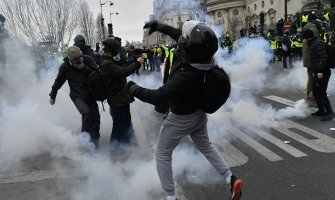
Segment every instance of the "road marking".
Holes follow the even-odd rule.
[[[234,127],[230,126],[229,128],[229,132],[230,132],[239,139],[241,140],[267,159],[271,161],[278,161],[283,160],[283,158],[273,152],[258,142],[238,129]]]
[[[289,137],[311,148],[316,151],[326,153],[334,153],[335,151],[335,139],[312,129],[299,124],[290,120],[280,123],[279,127],[273,128],[275,129]],[[296,133],[289,129],[294,129],[294,128],[299,130],[314,137],[315,139],[309,139],[302,136]]]
[[[276,146],[290,154],[295,157],[299,157],[308,156],[305,153],[295,148],[291,145],[290,144],[286,144],[280,139],[268,133],[261,129],[257,128],[253,128],[252,131],[256,134],[260,136]]]
[[[271,100],[277,102],[281,103],[285,105],[287,105],[293,107],[294,107],[294,106],[296,102],[293,101],[288,99],[272,95],[268,95],[270,96],[263,96],[263,98]],[[318,110],[319,109],[313,108],[310,107],[309,110],[314,112]]]
[[[85,177],[85,175],[77,169],[60,169],[60,170],[40,171],[25,172],[19,173],[15,173],[4,175],[0,175],[0,184],[4,184],[22,182],[33,182],[40,181],[48,179],[59,179],[74,178]]]
[[[213,143],[217,149],[221,154],[225,160],[229,165],[231,167],[239,166],[244,164],[248,162],[248,157],[246,156],[234,146],[228,142],[228,141],[223,138],[216,137],[211,140],[215,141]]]

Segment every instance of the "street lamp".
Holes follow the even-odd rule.
[[[113,14],[118,15],[120,13],[116,12],[110,12],[110,21],[112,24],[112,18],[111,17]]]
[[[114,3],[110,1],[107,1],[103,3],[102,4],[101,0],[100,1],[101,15],[101,20],[102,34],[102,38],[103,36],[102,40],[103,40],[105,36],[104,21],[103,15],[102,12],[102,6],[106,4],[106,3],[110,3],[110,6],[113,6],[114,4]]]

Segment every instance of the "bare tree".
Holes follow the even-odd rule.
[[[76,6],[79,0],[74,0],[70,1],[66,0],[33,0],[29,1],[25,0],[2,0],[0,3],[0,11],[4,14],[7,19],[7,26],[10,34],[14,39],[34,46],[42,42],[48,46],[51,51],[56,51],[63,48],[65,39],[69,41],[73,33],[77,26],[78,7]]]
[[[93,13],[90,9],[86,1],[85,0],[81,0],[80,4],[79,21],[79,28],[80,32],[86,39],[87,44],[93,45],[94,41],[96,41],[95,38],[95,26],[96,26],[94,22],[95,22],[93,15]]]

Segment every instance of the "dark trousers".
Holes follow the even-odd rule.
[[[288,67],[287,64],[287,56],[289,59],[289,67],[293,67],[292,66],[292,56],[289,54],[284,53],[283,56],[283,67],[286,68]]]
[[[317,79],[316,74],[313,80],[313,93],[316,99],[318,105],[319,111],[324,112],[327,114],[333,114],[333,111],[329,100],[327,96],[327,92],[328,82],[331,75],[331,70],[329,69],[328,68],[324,74],[324,77],[321,79]]]
[[[91,141],[95,142],[99,140],[100,136],[100,115],[98,105],[96,101],[88,102],[80,98],[77,98],[73,100],[73,101],[78,111],[81,113],[82,117],[82,126],[81,131],[84,132],[84,131],[89,133],[91,137]]]
[[[133,126],[131,121],[130,106],[131,105],[126,105],[126,106],[110,108],[110,113],[112,117],[113,121],[113,126],[110,141],[111,143],[114,142],[130,143],[132,138],[134,137],[134,131]]]

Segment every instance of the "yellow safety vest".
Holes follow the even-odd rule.
[[[147,53],[142,53],[143,58],[148,58],[148,57]]]
[[[277,41],[270,40],[271,48],[272,50],[276,50],[277,48]]]
[[[329,15],[328,11],[325,15],[324,13],[324,16],[327,22],[328,20],[329,22]]]
[[[296,47],[301,48],[303,47],[303,42],[299,39],[295,41],[295,43]]]
[[[302,15],[302,22],[306,22],[307,24],[308,20],[308,15]]]
[[[173,60],[174,56],[174,52],[175,48],[172,48],[170,51],[169,56],[170,54],[169,58],[170,66],[169,65],[169,70],[168,74],[170,75],[170,74],[172,70]]]

